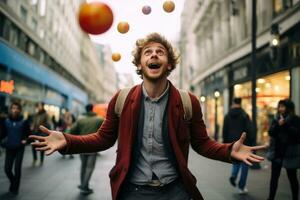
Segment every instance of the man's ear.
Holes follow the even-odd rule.
[[[167,68],[170,72],[172,70],[172,66],[169,64],[168,64]]]

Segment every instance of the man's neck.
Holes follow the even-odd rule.
[[[168,81],[167,79],[164,79],[156,82],[144,80],[143,83],[148,95],[149,95],[150,98],[156,98],[162,95],[164,91],[165,91],[167,87]]]

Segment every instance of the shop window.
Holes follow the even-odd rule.
[[[10,20],[6,19],[4,20],[3,31],[3,38],[7,40],[8,42],[9,40],[10,32],[10,28],[12,24]]]
[[[28,43],[27,49],[27,53],[32,56],[34,56],[36,49],[36,45],[30,40]]]
[[[19,32],[15,25],[12,24],[10,27],[9,34],[9,42],[15,46],[18,46],[18,34]]]
[[[257,79],[257,86],[256,90],[257,100],[257,143],[263,144],[268,142],[268,130],[273,116],[276,112],[277,105],[278,101],[282,99],[289,98],[290,94],[290,75],[288,71],[284,71],[274,74],[270,75]],[[250,81],[245,83],[239,84],[234,85],[234,97],[242,97],[242,106],[251,117],[252,112],[251,95],[252,97],[251,85]]]
[[[36,100],[34,101],[42,99],[44,97],[44,93],[43,86],[38,83],[17,73],[13,71],[11,75],[14,81],[15,85],[15,95],[23,97],[29,99]]]
[[[67,97],[56,91],[52,89],[48,88],[46,90],[45,99],[46,99],[52,102],[55,102],[55,104],[61,106],[65,105],[66,101],[67,101]]]
[[[26,51],[26,45],[28,41],[28,38],[26,34],[22,32],[19,34],[19,41],[18,46],[21,50]]]
[[[275,17],[291,7],[292,7],[292,0],[273,0],[273,11],[274,17]]]

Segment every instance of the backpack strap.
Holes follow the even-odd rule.
[[[181,95],[181,100],[183,105],[184,113],[184,120],[189,121],[192,119],[192,105],[190,97],[187,91],[179,89],[180,97]]]
[[[119,118],[121,116],[122,110],[124,106],[124,104],[129,92],[132,89],[130,88],[123,88],[125,89],[121,89],[118,95],[115,106],[115,112]]]

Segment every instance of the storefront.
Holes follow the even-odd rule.
[[[206,125],[207,131],[210,137],[215,139],[221,141],[222,137],[222,131],[224,115],[224,98],[224,94],[226,90],[226,80],[225,76],[226,72],[223,70],[209,77],[202,82],[200,86],[201,94],[200,98],[204,120]]]
[[[290,96],[290,74],[288,70],[287,70],[273,74],[261,77],[256,81],[257,109],[257,140],[261,143],[268,143],[268,132],[269,126],[276,112],[277,104],[279,100],[291,97]],[[234,97],[242,97],[242,106],[250,116],[252,112],[251,95],[251,83],[252,82],[248,81],[243,83],[237,84],[234,85],[234,91],[233,93]]]
[[[76,109],[83,110],[84,106],[88,101],[88,97],[86,92],[74,85],[58,74],[19,51],[11,47],[3,41],[0,40],[0,69],[1,87],[6,89],[0,92],[0,98],[1,108],[7,108],[13,100],[22,102],[24,114],[27,115],[34,113],[35,109],[35,104],[38,102],[45,102],[45,108],[51,116],[55,116],[56,119],[58,119],[62,108],[67,108],[71,111],[75,101],[76,103]]]

